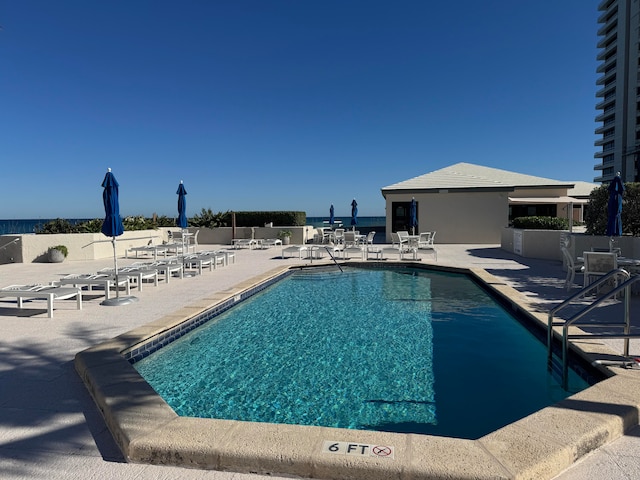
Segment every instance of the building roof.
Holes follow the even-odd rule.
[[[582,181],[570,182],[574,183],[574,187],[568,190],[567,194],[572,197],[581,198],[588,198],[593,190],[601,186],[601,184],[591,183]]]
[[[573,188],[576,182],[565,182],[507,171],[468,163],[459,163],[382,188],[383,196],[387,191],[402,190],[446,190],[459,189],[466,190],[470,189],[507,190],[513,190],[518,187],[535,188]]]

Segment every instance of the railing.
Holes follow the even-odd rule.
[[[341,267],[338,263],[336,259],[332,254],[328,246],[325,246],[324,248],[332,259],[335,264],[339,268],[342,273],[343,271]]]
[[[584,288],[551,310],[548,315],[547,347],[548,351],[548,367],[552,368],[553,352],[553,326],[563,326],[562,339],[562,378],[563,388],[567,389],[568,373],[568,346],[569,338],[579,339],[598,338],[623,338],[625,342],[623,356],[629,357],[629,338],[640,338],[640,334],[630,334],[630,311],[631,285],[640,280],[640,276],[631,277],[629,273],[623,268],[619,268],[610,272],[598,280]],[[624,291],[624,319],[623,323],[602,322],[575,323],[581,318],[595,309],[608,299],[617,295]],[[622,277],[624,282],[602,296],[568,319],[563,322],[554,322],[554,317],[558,312],[578,299],[582,298],[598,287],[617,277]],[[623,327],[623,333],[613,333],[569,334],[569,329],[571,325],[575,326],[604,327]]]

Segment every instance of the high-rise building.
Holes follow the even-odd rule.
[[[595,145],[598,149],[594,156],[598,162],[593,168],[601,173],[594,178],[594,182],[608,182],[619,172],[623,181],[628,182],[639,181],[640,145],[640,52],[639,48],[640,12],[640,0],[602,0],[598,6],[600,14],[598,21],[599,50],[597,59],[600,63],[596,71],[601,75],[597,78],[597,99],[596,109],[600,111],[596,118],[598,125],[594,133],[602,136],[596,140]]]

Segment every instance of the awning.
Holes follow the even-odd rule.
[[[571,203],[576,204],[587,204],[589,199],[582,199],[566,196],[558,196],[556,197],[509,197],[509,202],[513,204],[567,204]]]

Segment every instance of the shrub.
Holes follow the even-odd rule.
[[[586,233],[592,235],[605,235],[606,231],[608,216],[608,208],[607,210],[609,196],[608,189],[608,184],[605,184],[593,190],[585,209],[585,217]],[[622,220],[623,232],[636,236],[640,235],[640,183],[635,182],[625,183],[625,191],[623,197]]]
[[[66,219],[57,218],[44,224],[39,224],[34,228],[34,232],[38,234],[44,234],[67,233],[76,233],[76,226],[72,224]]]
[[[210,208],[206,209],[202,208],[201,213],[189,218],[188,222],[191,226],[207,228],[224,227],[231,226],[231,212],[219,212],[215,215]]]
[[[57,250],[61,252],[65,258],[68,256],[68,250],[66,246],[64,245],[56,245],[58,246],[49,247],[48,251],[55,250]]]
[[[566,218],[539,216],[528,216],[526,217],[518,217],[513,220],[513,227],[520,229],[558,230],[565,230],[569,228],[569,223]]]

